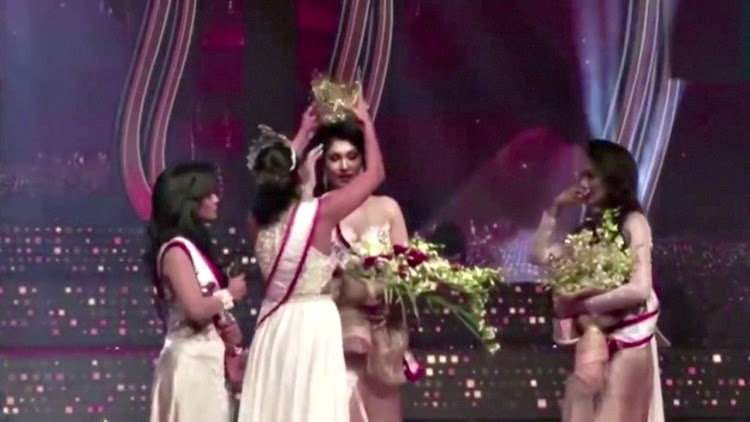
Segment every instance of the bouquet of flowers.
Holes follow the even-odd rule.
[[[489,299],[490,290],[503,280],[498,269],[460,266],[451,262],[439,255],[441,246],[426,241],[420,238],[415,238],[406,245],[396,245],[392,247],[381,240],[353,245],[354,255],[346,264],[345,270],[353,276],[364,280],[376,279],[385,284],[385,304],[395,303],[401,306],[404,317],[410,310],[419,319],[418,303],[427,305],[431,309],[444,309],[456,316],[467,328],[483,342],[492,354],[500,348],[496,340],[495,328],[485,323],[486,304]]]
[[[568,294],[574,294],[585,291],[607,291],[623,285],[629,279],[635,260],[633,252],[625,246],[625,241],[618,227],[617,220],[618,211],[614,209],[609,209],[604,211],[601,222],[595,229],[585,229],[567,236],[564,241],[566,252],[562,257],[553,260],[550,264],[552,272],[551,276],[542,282],[559,293]]]
[[[552,271],[550,278],[542,281],[559,295],[578,300],[619,287],[628,281],[635,261],[635,255],[627,246],[617,224],[618,211],[614,209],[606,209],[600,222],[594,229],[585,229],[567,236],[564,242],[566,250],[562,257],[553,259],[550,264]],[[561,324],[557,339],[567,342],[572,341],[577,343],[575,367],[586,371],[591,376],[604,377],[603,367],[600,363],[608,360],[607,339],[600,325],[608,326],[618,320],[610,316],[598,316],[580,315],[565,329]]]

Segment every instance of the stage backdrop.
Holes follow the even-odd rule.
[[[525,262],[529,239],[544,207],[569,183],[580,161],[580,146],[589,137],[606,133],[605,111],[616,96],[621,59],[637,40],[625,35],[636,33],[645,7],[655,3],[669,22],[658,46],[665,60],[658,66],[681,84],[666,155],[657,175],[649,214],[655,234],[654,273],[663,293],[662,328],[673,344],[661,353],[665,409],[673,417],[727,417],[745,420],[750,412],[750,221],[750,197],[745,175],[750,164],[750,91],[747,81],[748,10],[743,1],[658,0],[411,0],[379,1],[298,0],[294,2],[215,0],[208,2],[151,0],[0,0],[0,421],[128,421],[146,418],[152,366],[163,336],[142,260],[149,183],[165,163],[194,158],[216,161],[222,172],[222,219],[213,229],[224,264],[239,259],[249,271],[251,296],[237,311],[249,340],[261,294],[261,282],[243,226],[254,188],[244,160],[246,141],[262,123],[292,134],[309,97],[308,84],[314,71],[352,73],[360,66],[368,79],[379,68],[378,100],[376,124],[387,163],[388,178],[381,190],[401,203],[411,232],[429,233],[437,223],[452,222],[462,228],[468,257],[475,262],[504,267],[513,283],[493,293],[490,322],[498,327],[503,350],[488,357],[454,320],[429,315],[412,333],[412,344],[429,369],[426,378],[404,388],[406,417],[413,419],[500,420],[555,418],[571,353],[551,346],[549,296],[535,283],[541,270]],[[360,25],[362,47],[345,49],[347,31]],[[357,51],[357,59],[343,59],[342,51]],[[571,227],[579,214],[565,215]]]

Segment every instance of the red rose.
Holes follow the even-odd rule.
[[[415,267],[427,261],[428,256],[420,251],[413,249],[408,251],[407,258],[408,265],[412,267]]]
[[[369,256],[364,259],[363,264],[364,268],[367,269],[374,267],[377,262],[378,257],[376,256]]]
[[[394,254],[397,256],[401,255],[407,252],[408,250],[409,249],[405,246],[401,245],[393,245]]]

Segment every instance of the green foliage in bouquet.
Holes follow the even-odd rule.
[[[586,289],[595,289],[610,290],[620,286],[628,281],[635,261],[635,257],[631,249],[626,246],[625,241],[618,227],[617,219],[618,211],[614,209],[608,209],[603,212],[601,223],[594,229],[585,229],[567,236],[564,241],[565,249],[563,256],[552,260],[550,264],[552,276],[542,281],[548,286],[558,292],[571,294]]]
[[[410,311],[419,319],[419,305],[423,304],[433,311],[439,309],[454,315],[476,336],[483,342],[489,351],[493,353],[500,348],[496,340],[496,329],[485,322],[486,306],[492,289],[503,281],[499,270],[490,268],[468,267],[454,264],[441,256],[439,252],[442,246],[428,242],[420,238],[415,238],[406,245],[394,245],[392,248],[380,241],[369,244],[359,244],[355,249],[355,257],[348,262],[345,269],[350,275],[363,279],[376,279],[384,283],[386,304],[396,303],[401,306],[404,316]]]

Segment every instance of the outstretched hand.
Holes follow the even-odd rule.
[[[353,113],[359,122],[362,124],[371,123],[371,118],[369,111],[370,107],[364,97],[364,94],[361,88],[358,95],[358,100],[355,106],[352,110]]]
[[[317,183],[316,172],[316,166],[323,154],[323,145],[321,144],[309,151],[306,157],[303,172],[302,177],[303,192],[305,196],[310,198],[313,196],[313,192]]]
[[[306,109],[302,116],[299,128],[292,141],[292,145],[295,150],[299,152],[303,150],[315,133],[319,125],[317,117],[314,110],[314,105],[310,104]]]

